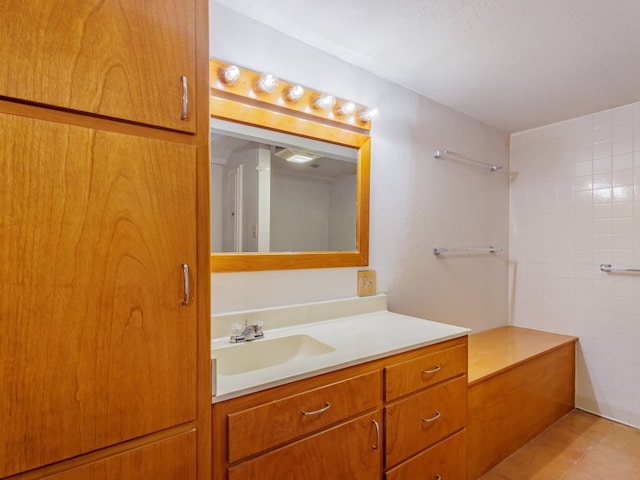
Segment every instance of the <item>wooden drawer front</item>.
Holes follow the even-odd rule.
[[[385,368],[385,401],[390,401],[423,388],[466,373],[467,367],[467,345],[462,345],[431,353],[419,358],[396,364]]]
[[[466,423],[467,399],[467,378],[464,376],[436,386],[398,402],[385,408],[386,442],[386,468],[391,467],[458,430],[464,427]]]
[[[386,475],[386,480],[439,479],[463,480],[467,478],[466,437],[466,431],[463,430],[392,469]]]
[[[188,432],[119,454],[61,473],[39,478],[46,480],[118,480],[122,479],[135,480],[151,479],[158,480],[195,479],[197,474],[196,459],[197,440],[195,429]]]
[[[381,478],[381,453],[382,449],[381,426],[381,415],[379,411],[373,414],[363,416],[354,420],[230,468],[228,480],[296,479],[305,480],[368,480]]]
[[[377,371],[368,373],[300,394],[281,399],[239,412],[228,415],[228,449],[229,462],[234,462],[247,456],[254,454],[315,431],[378,406],[382,390],[381,372]]]

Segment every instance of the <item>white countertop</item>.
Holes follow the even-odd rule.
[[[214,403],[327,372],[358,364],[465,335],[469,332],[469,329],[390,312],[385,310],[268,330],[265,328],[265,339],[275,338],[299,334],[308,335],[334,348],[334,351],[314,356],[301,358],[278,365],[233,375],[218,375],[214,378],[216,393],[211,399]],[[242,348],[243,344],[230,344],[227,337],[212,340],[212,358],[216,357],[216,348]]]

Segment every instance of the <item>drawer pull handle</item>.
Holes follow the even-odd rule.
[[[378,449],[380,438],[380,427],[378,422],[374,419],[372,421],[375,427],[376,431],[376,442],[373,446],[372,444],[372,449]]]
[[[441,366],[440,365],[436,365],[433,369],[427,370],[423,370],[422,373],[425,374],[431,374],[439,372],[441,370]]]
[[[182,120],[186,120],[188,111],[188,85],[186,76],[181,76],[182,90],[182,107],[180,119]]]
[[[327,401],[325,406],[317,410],[309,412],[303,410],[302,413],[305,416],[311,416],[319,414],[324,412],[330,409],[331,408],[331,404]]]
[[[429,418],[423,418],[422,421],[425,422],[430,423],[435,421],[441,417],[441,414],[438,410],[433,417]]]
[[[182,264],[183,274],[183,296],[182,305],[188,305],[189,301],[190,294],[189,281],[189,268],[187,264]]]
[[[442,480],[442,479],[441,475],[437,474],[436,473],[435,480]]]

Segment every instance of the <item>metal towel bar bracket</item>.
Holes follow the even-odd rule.
[[[445,149],[446,150],[436,150],[434,153],[434,157],[438,159],[444,157],[448,157],[460,159],[489,167],[490,172],[495,172],[498,170],[503,168],[503,166],[491,163],[489,163],[473,159],[461,154]]]
[[[600,270],[607,273],[640,273],[640,269],[634,268],[619,267],[613,266],[610,264],[601,264],[600,266]]]
[[[457,253],[468,254],[491,253],[496,253],[504,251],[502,247],[488,246],[490,247],[472,248],[462,248],[450,249],[442,247],[437,247],[433,248],[433,254],[437,256],[441,254],[445,254],[449,253],[453,254]]]

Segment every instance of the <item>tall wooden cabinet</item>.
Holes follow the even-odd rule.
[[[279,478],[313,480],[363,480],[466,479],[467,338],[463,336],[267,389],[212,404],[213,436],[213,480],[262,480]]]
[[[56,2],[0,0],[4,13],[0,22],[0,316],[0,478],[105,479],[139,479],[210,478],[210,454],[208,174],[208,72],[207,1],[198,0],[64,0]]]

